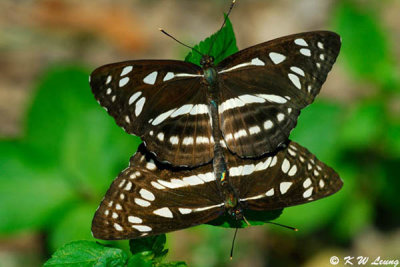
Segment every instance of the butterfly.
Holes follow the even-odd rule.
[[[167,166],[154,160],[154,155],[148,153],[144,145],[140,146],[137,153],[131,158],[129,167],[122,171],[112,183],[94,216],[92,223],[92,232],[95,238],[109,240],[138,238],[165,233],[209,222],[219,218],[226,216],[239,223],[246,218],[251,211],[270,211],[313,201],[333,194],[341,188],[343,183],[335,171],[320,161],[306,149],[295,142],[288,141],[278,151],[256,159],[242,159],[225,150],[225,157],[227,164],[227,170],[222,177],[216,177],[211,163],[193,168],[183,168]],[[229,180],[228,187],[223,183]]]
[[[295,127],[301,110],[312,102],[320,90],[339,53],[341,42],[339,35],[328,31],[316,31],[291,35],[256,45],[240,51],[226,58],[215,66],[213,56],[203,55],[199,66],[188,62],[173,60],[135,60],[105,65],[94,70],[90,77],[90,85],[97,100],[126,132],[141,137],[147,148],[161,161],[165,161],[177,166],[196,166],[210,162],[214,156],[215,135],[213,129],[220,131],[227,148],[233,153],[243,158],[256,157],[272,152],[288,139],[291,130]],[[218,108],[213,112],[209,109],[212,102]],[[217,118],[214,126],[212,116]]]

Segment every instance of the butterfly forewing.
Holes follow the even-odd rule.
[[[274,155],[267,156],[260,160],[245,160],[229,156],[230,163],[233,161],[236,167],[229,167],[230,180],[239,193],[239,198],[246,208],[252,210],[273,210],[309,202],[328,196],[336,192],[341,188],[343,184],[337,173],[331,168],[319,160],[305,148],[294,142],[289,142],[286,148],[282,149]]]
[[[219,109],[220,117],[220,126],[227,145],[231,151],[243,157],[254,157],[273,151],[280,144],[286,141],[291,131],[296,125],[300,110],[312,102],[318,93],[338,55],[340,48],[340,38],[336,33],[320,31],[316,32],[301,33],[280,38],[242,50],[222,61],[217,67],[219,73],[220,101]]]
[[[141,61],[130,61],[106,65],[95,70],[90,77],[90,85],[97,100],[126,132],[140,136],[144,141],[149,150],[155,153],[160,160],[172,162],[176,165],[198,165],[210,161],[213,156],[213,141],[211,137],[211,129],[208,105],[205,92],[207,88],[201,83],[200,68],[193,64],[180,61],[160,60],[143,60]]]
[[[196,168],[196,171],[180,169],[176,170],[164,169],[162,166],[140,152],[131,158],[130,166],[119,174],[110,187],[95,214],[92,225],[92,232],[94,237],[102,239],[131,239],[173,231],[211,221],[223,213],[223,201],[219,193],[211,164]]]

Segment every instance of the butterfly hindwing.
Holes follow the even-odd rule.
[[[287,140],[291,131],[296,125],[300,110],[312,102],[318,93],[338,55],[340,48],[340,37],[335,33],[323,31],[295,34],[280,38],[239,51],[222,61],[217,67],[219,75],[220,99],[219,111],[220,115],[220,127],[228,147],[233,152],[242,157],[255,157],[275,150],[277,146]]]
[[[234,163],[235,167],[230,167],[230,180],[234,187],[238,189],[239,198],[246,208],[252,210],[274,210],[305,203],[325,197],[335,193],[342,187],[343,183],[337,173],[331,168],[319,160],[305,148],[294,142],[289,142],[285,148],[272,155],[267,156],[260,160],[245,160],[235,157],[229,156],[229,162]]]
[[[95,214],[92,225],[92,232],[94,237],[102,239],[130,239],[159,234],[181,229],[210,221],[218,217],[223,211],[223,203],[217,187],[211,164],[199,167],[195,171],[184,169],[164,169],[162,164],[156,163],[150,158],[139,151],[131,159],[130,166],[119,174],[110,187]]]
[[[197,165],[210,161],[213,156],[213,141],[211,137],[211,129],[209,111],[205,91],[207,89],[201,81],[200,73],[201,69],[197,66],[187,62],[168,60],[139,60],[111,64],[100,67],[93,72],[90,77],[90,85],[97,100],[126,132],[140,136],[150,151],[157,155],[160,160],[172,162],[176,165]]]

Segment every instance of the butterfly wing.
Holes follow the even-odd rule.
[[[275,150],[277,146],[287,140],[291,131],[296,125],[300,110],[312,102],[318,93],[338,55],[340,48],[340,38],[336,33],[320,31],[296,34],[280,38],[242,50],[225,59],[217,66],[219,75],[220,99],[219,111],[220,115],[220,126],[227,145],[230,150],[242,157],[255,157]]]
[[[144,154],[144,149],[140,149],[131,159],[130,166],[119,174],[110,187],[95,214],[92,224],[92,232],[95,238],[110,240],[123,239],[131,239],[164,233],[208,222],[218,217],[223,211],[223,203],[217,187],[211,164],[196,168],[195,171],[178,169],[174,170],[166,169]]]
[[[208,90],[201,82],[200,68],[193,64],[180,61],[164,60],[144,60],[140,61],[129,61],[102,66],[94,71],[90,77],[90,84],[95,97],[99,102],[125,131],[141,137],[150,151],[154,152],[160,160],[170,162],[176,165],[198,165],[210,161],[213,156],[213,142],[211,138],[211,126],[205,90]]]
[[[294,142],[289,142],[287,146],[276,153],[258,160],[245,160],[235,157],[229,156],[229,163],[237,167],[229,168],[229,178],[234,187],[238,189],[240,201],[247,209],[254,210],[274,210],[305,203],[325,197],[335,193],[342,187],[343,183],[338,174],[331,168],[319,160],[305,148]]]

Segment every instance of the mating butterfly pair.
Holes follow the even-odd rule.
[[[299,145],[291,142],[285,144],[291,130],[295,127],[300,110],[313,101],[338,55],[340,44],[339,36],[330,32],[319,31],[292,35],[254,46],[241,51],[229,57],[214,67],[211,57],[203,56],[202,69],[193,64],[179,61],[131,61],[107,65],[95,70],[91,76],[91,86],[96,98],[128,133],[135,134],[143,139],[147,149],[156,155],[149,155],[144,147],[132,158],[130,167],[121,173],[111,186],[95,215],[92,226],[93,236],[104,239],[123,239],[158,234],[208,222],[227,212],[241,220],[248,210],[274,210],[318,199],[334,193],[341,188],[342,182],[336,173]],[[191,166],[191,169],[166,167],[157,161],[167,161],[176,166]],[[222,160],[225,165],[218,169],[209,162],[213,159],[217,161]],[[228,148],[223,151],[218,149],[219,143]],[[228,186],[224,186],[225,179],[230,182]],[[214,134],[220,131],[223,135]],[[225,155],[214,155],[218,152]]]

